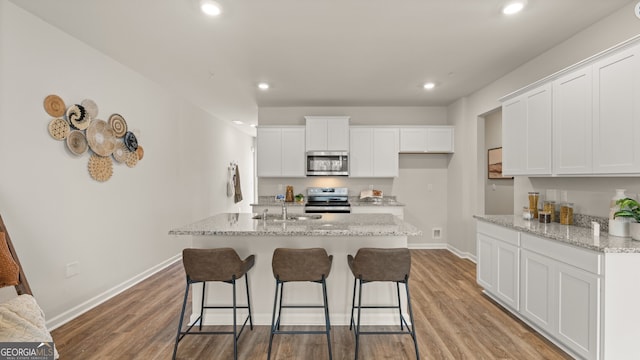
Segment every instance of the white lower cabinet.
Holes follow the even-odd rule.
[[[517,311],[519,307],[519,235],[517,231],[510,230],[493,225],[483,223],[479,223],[477,238],[478,260],[477,281],[487,292],[501,300],[506,305]]]
[[[569,349],[581,357],[588,359],[599,359],[599,334],[600,320],[599,316],[600,302],[600,275],[566,263],[572,260],[564,258],[563,254],[559,254],[549,251],[543,255],[526,249],[522,249],[521,290],[521,315],[558,340]],[[549,240],[530,237],[527,241],[549,242]],[[586,257],[592,257],[596,262],[597,254],[585,253]],[[584,251],[576,248],[571,250],[579,252]]]
[[[526,250],[522,250],[521,255],[522,259],[521,278],[521,297],[522,301],[521,314],[545,331],[552,332],[555,325],[553,309],[557,307],[554,303],[555,297],[552,292],[556,286],[554,272],[555,262],[548,258]]]
[[[558,282],[558,312],[557,335],[559,339],[578,354],[590,359],[596,359],[599,351],[599,311],[600,277],[596,275],[583,270],[559,263],[557,276]]]
[[[602,279],[604,275],[602,271],[603,254],[587,250],[487,223],[477,222],[477,281],[489,295],[540,331],[552,341],[580,358],[589,359],[601,359],[602,335],[600,329],[603,316],[601,309]]]

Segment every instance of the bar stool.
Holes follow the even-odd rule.
[[[230,248],[219,248],[217,249],[184,249],[182,258],[186,276],[186,287],[172,359],[176,358],[179,341],[186,335],[225,334],[234,336],[234,359],[237,359],[237,342],[248,320],[252,331],[253,327],[249,291],[248,276],[247,272],[254,266],[255,256],[251,255],[242,261],[236,251]],[[202,331],[204,309],[233,309],[233,331],[226,331],[206,332]],[[227,283],[233,285],[233,304],[229,306],[205,306],[206,282],[215,281]],[[186,331],[182,331],[183,320],[188,298],[189,286],[196,283],[203,283],[201,314],[192,325],[188,327]],[[247,306],[238,306],[236,300],[236,280],[245,275]],[[236,309],[248,309],[248,315],[238,333],[237,329]],[[190,332],[194,325],[199,322],[199,331]]]
[[[268,354],[270,360],[273,338],[275,334],[326,334],[328,346],[329,359],[332,359],[331,341],[330,334],[330,325],[326,284],[326,280],[331,269],[333,256],[329,256],[325,249],[320,248],[302,249],[294,249],[278,248],[273,252],[272,267],[274,276],[276,280],[276,289],[275,294]],[[325,331],[280,331],[280,319],[282,308],[323,308],[325,317]],[[322,285],[323,295],[323,305],[283,305],[282,303],[284,284],[288,282],[314,282]],[[276,308],[278,314],[276,318]]]
[[[419,354],[409,291],[409,286],[408,282],[411,264],[411,258],[410,251],[406,248],[383,249],[371,248],[362,248],[357,251],[355,258],[348,254],[348,264],[355,278],[350,325],[350,330],[354,327],[355,339],[355,359],[358,360],[359,342],[360,335],[400,334],[410,334],[415,344],[416,359],[419,359]],[[360,330],[361,310],[373,308],[397,308],[399,312],[400,326],[400,331],[373,331],[365,332]],[[396,282],[398,305],[382,306],[362,306],[362,285],[371,282]],[[400,283],[405,284],[408,310],[411,323],[411,327],[406,321],[402,313],[400,298]],[[357,324],[354,320],[354,311],[358,308]],[[356,306],[356,284],[358,284],[358,303]]]

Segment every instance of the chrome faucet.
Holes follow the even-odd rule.
[[[287,220],[288,217],[286,203],[283,199],[282,204],[282,220]]]

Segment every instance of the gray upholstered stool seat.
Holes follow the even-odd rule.
[[[276,280],[276,289],[275,294],[268,354],[268,359],[270,359],[274,334],[326,334],[328,346],[329,359],[332,359],[329,312],[328,307],[326,284],[326,279],[330,273],[333,257],[328,255],[325,249],[320,248],[302,249],[292,249],[278,248],[273,252],[272,267],[274,276]],[[282,308],[323,308],[325,317],[325,331],[280,331],[280,320]],[[288,282],[314,282],[322,285],[323,295],[323,305],[283,305],[282,301],[284,289],[284,284]]]
[[[185,335],[221,334],[234,335],[234,359],[237,359],[237,344],[238,340],[248,320],[251,329],[253,329],[247,272],[254,266],[255,258],[253,254],[242,261],[236,251],[230,248],[219,248],[217,249],[184,249],[182,258],[186,276],[186,287],[173,354],[173,360],[176,356],[179,342]],[[204,309],[233,309],[233,331],[203,332],[202,327]],[[205,301],[206,285],[210,281],[215,281],[227,283],[233,285],[233,304],[229,306],[207,306]],[[200,317],[183,332],[182,330],[183,320],[187,302],[190,285],[196,283],[203,283]],[[245,280],[247,301],[247,306],[238,306],[236,299],[236,280],[244,276]],[[248,314],[238,333],[236,309],[248,309]],[[199,323],[199,331],[190,331],[196,323]]]
[[[415,347],[416,359],[419,359],[419,355],[412,310],[408,283],[411,265],[411,258],[410,251],[406,248],[381,249],[377,248],[361,248],[357,252],[355,257],[348,255],[347,260],[352,273],[355,277],[351,312],[350,329],[354,329],[355,337],[355,360],[358,356],[360,335],[401,334],[411,335]],[[399,313],[400,331],[360,331],[361,309],[397,308]],[[396,282],[398,305],[380,306],[362,306],[362,285],[369,282]],[[411,325],[407,323],[402,313],[402,308],[400,296],[400,282],[405,285],[408,309]],[[357,322],[354,318],[354,309],[357,309]],[[358,302],[356,306],[356,292],[358,296]]]

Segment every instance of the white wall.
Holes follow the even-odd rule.
[[[479,168],[483,169],[485,182],[485,214],[514,214],[514,202],[513,198],[514,184],[514,179],[488,179],[488,150],[490,149],[502,147],[502,111],[500,109],[484,115],[484,140],[485,138],[484,152],[485,158],[483,164],[485,165]]]
[[[335,177],[281,178],[258,178],[258,195],[265,196],[284,192],[284,186],[293,185],[295,193],[305,193],[307,187],[348,187],[351,195],[359,195],[361,190],[368,189],[370,185],[381,190],[387,195],[395,195],[399,201],[405,203],[405,219],[419,228],[425,234],[408,239],[411,245],[427,247],[436,244],[446,243],[447,168],[450,155],[436,154],[402,154],[399,158],[399,178],[357,178]],[[259,125],[305,125],[304,116],[323,115],[343,115],[350,116],[350,125],[447,125],[446,107],[396,107],[374,106],[344,106],[340,107],[259,107]],[[442,229],[440,239],[432,239],[431,231],[434,227]],[[432,184],[432,191],[427,191],[427,184]]]
[[[0,210],[10,232],[34,292],[48,319],[58,323],[73,315],[66,312],[101,294],[174,257],[190,244],[190,238],[167,236],[169,228],[197,220],[217,212],[238,209],[223,192],[228,162],[237,160],[244,175],[245,200],[239,206],[247,212],[252,198],[252,138],[235,129],[230,125],[207,114],[170,92],[5,0],[0,0]],[[50,94],[58,94],[68,103],[78,103],[88,97],[99,105],[99,118],[106,119],[113,113],[121,113],[131,129],[138,129],[140,144],[146,149],[144,158],[134,169],[115,163],[113,177],[103,184],[92,180],[87,171],[88,154],[78,157],[71,155],[62,143],[49,137],[47,125],[51,118],[43,109],[43,99]],[[65,264],[79,261],[79,275],[65,278]]]
[[[260,107],[258,110],[258,117],[259,125],[305,125],[305,120],[304,116],[336,116],[345,115],[350,116],[350,125],[447,125],[447,119],[446,107],[428,107],[408,106],[404,107],[392,106],[357,106],[313,107]]]
[[[456,153],[452,158],[448,176],[450,180],[449,189],[449,202],[457,204],[463,210],[449,208],[449,241],[462,251],[475,253],[475,222],[472,218],[472,214],[484,212],[484,179],[478,166],[482,161],[482,156],[484,137],[478,126],[485,126],[477,117],[501,106],[499,98],[529,84],[632,37],[640,32],[640,20],[635,17],[633,9],[635,2],[631,2],[618,11],[578,33],[571,38],[519,67],[507,75],[475,93],[452,104],[448,108],[449,123],[456,126]],[[514,182],[514,208],[521,207],[522,199],[531,185],[542,191],[548,186],[555,188],[583,188],[580,194],[575,194],[573,199],[582,213],[600,213],[599,207],[594,207],[595,201],[582,202],[585,197],[602,198],[599,194],[609,193],[604,206],[608,208],[608,199],[612,195],[612,191],[603,187],[614,182],[626,182],[630,180],[558,179],[549,179],[530,185],[536,181],[521,177],[517,177]],[[473,181],[467,181],[469,174],[476,174]],[[462,217],[458,224],[452,219]],[[457,144],[468,145],[463,147]]]

